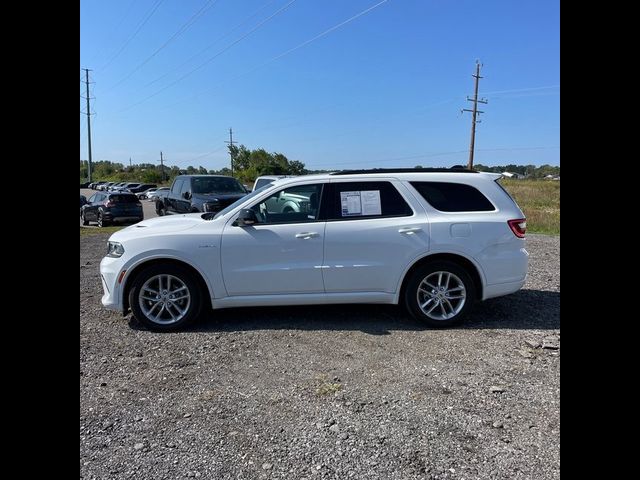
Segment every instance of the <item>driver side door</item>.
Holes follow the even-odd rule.
[[[320,216],[320,201],[324,184],[309,184],[288,187],[256,202],[250,208],[257,214],[258,222],[252,225],[237,226],[233,218],[226,224],[222,237],[221,252],[223,277],[228,296],[256,295],[324,294],[322,270],[325,222]],[[271,209],[275,200],[291,194],[300,194],[303,190],[310,200],[300,211],[291,211],[283,212]]]

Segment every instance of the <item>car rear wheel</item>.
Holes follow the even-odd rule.
[[[458,264],[448,261],[437,261],[418,268],[409,278],[405,292],[405,303],[413,317],[435,327],[447,327],[459,323],[472,306],[475,296],[475,286],[468,272]]]
[[[192,273],[180,266],[169,264],[158,264],[147,268],[136,277],[129,293],[129,304],[135,318],[149,329],[157,331],[171,331],[181,329],[198,318],[202,309],[202,293]]]

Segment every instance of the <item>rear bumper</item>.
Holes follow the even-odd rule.
[[[483,290],[483,296],[482,300],[487,300],[487,299],[501,296],[513,293],[521,289],[525,282],[525,279],[521,280],[521,281],[490,285],[485,286]]]
[[[104,220],[111,222],[138,222],[144,219],[142,212],[139,214],[133,214],[129,213],[125,214],[116,214],[105,212],[103,215]]]

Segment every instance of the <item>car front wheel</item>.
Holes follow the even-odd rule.
[[[454,262],[444,261],[437,261],[418,268],[413,273],[409,279],[405,293],[405,303],[413,317],[435,327],[447,327],[459,323],[472,306],[475,296],[475,286],[468,272],[462,267]]]
[[[192,273],[182,267],[169,264],[159,264],[147,268],[136,277],[129,293],[129,304],[135,318],[149,329],[157,331],[171,331],[181,329],[199,317],[202,307],[202,293]]]

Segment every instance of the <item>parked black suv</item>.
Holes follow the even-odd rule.
[[[107,192],[103,193],[98,192],[91,196],[86,204],[81,207],[80,214],[83,225],[88,225],[90,221],[96,221],[99,227],[107,226],[108,224],[116,222],[130,222],[134,223],[144,220],[142,205],[135,194],[127,193],[111,193]]]
[[[212,175],[181,175],[175,178],[170,190],[166,195],[159,196],[156,200],[156,211],[159,215],[191,213],[196,212],[216,212],[231,204],[248,193],[246,189],[237,179],[228,176]]]

